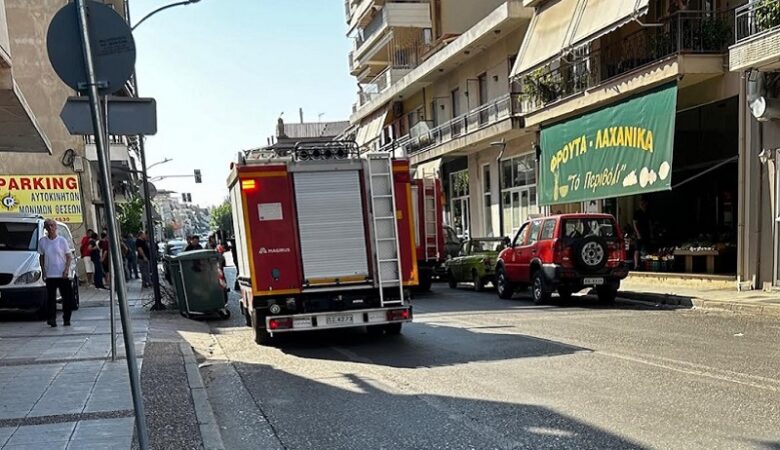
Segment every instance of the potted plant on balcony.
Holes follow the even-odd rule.
[[[547,67],[541,67],[527,74],[523,80],[523,95],[533,101],[537,101],[545,104],[558,99],[561,94],[561,84],[548,69]]]
[[[732,40],[731,29],[728,23],[720,17],[712,16],[702,20],[701,28],[703,51],[720,51],[724,50]],[[774,6],[779,5],[775,1]]]
[[[760,0],[755,2],[755,6],[753,6],[755,12],[756,32],[760,32],[771,29],[779,25],[780,25],[780,2],[776,0]]]

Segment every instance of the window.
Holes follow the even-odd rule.
[[[490,164],[485,164],[482,168],[483,201],[484,232],[486,236],[493,237],[492,212],[492,204],[491,181]]]
[[[530,230],[530,234],[527,240],[527,245],[532,245],[536,243],[539,239],[539,232],[542,225],[542,221],[537,220],[532,223]]]
[[[540,239],[543,240],[550,240],[554,238],[554,233],[556,221],[551,219],[552,220],[546,220],[542,228],[542,233]]]
[[[501,161],[501,205],[504,222],[504,233],[508,235],[517,230],[519,226],[527,220],[530,215],[538,213],[536,186],[536,164],[535,155],[531,153]]]
[[[460,97],[459,88],[455,88],[451,93],[451,104],[452,118],[458,117],[461,114],[460,109]]]
[[[615,238],[616,231],[614,222],[610,219],[604,218],[581,218],[576,219],[566,219],[563,223],[563,234],[565,238],[577,239],[590,236],[596,236],[610,240]]]
[[[526,223],[518,230],[512,243],[513,247],[521,245],[523,245],[526,239],[526,236],[529,229],[528,223]]]
[[[449,189],[450,189],[451,208],[450,212],[451,224],[459,236],[469,236],[469,212],[470,208],[469,201],[469,182],[468,169],[451,173],[449,177],[450,183]]]
[[[479,96],[478,101],[480,106],[486,105],[488,102],[488,90],[487,75],[488,74],[484,73],[478,76],[478,92]],[[489,121],[489,113],[488,109],[480,110],[479,118],[479,122],[480,126],[486,125]]]
[[[0,251],[26,250],[31,251],[37,250],[38,244],[38,227],[37,223],[22,223],[6,222],[0,224]]]

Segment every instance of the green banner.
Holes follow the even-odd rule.
[[[671,177],[677,92],[677,84],[670,84],[570,120],[542,129],[540,143],[541,147],[539,203],[543,205],[566,203],[638,194],[671,189]]]

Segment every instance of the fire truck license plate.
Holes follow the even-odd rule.
[[[326,316],[326,321],[325,319],[327,325],[333,325],[346,324],[353,323],[354,318],[353,315],[333,315],[329,316]]]
[[[587,286],[594,286],[603,285],[604,283],[604,278],[586,278],[583,280],[583,284]]]

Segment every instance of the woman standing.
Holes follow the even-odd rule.
[[[104,280],[103,267],[101,260],[101,256],[102,252],[100,248],[100,242],[97,233],[93,232],[90,238],[88,246],[91,260],[94,261],[94,284],[97,289],[106,289],[103,280]]]
[[[101,251],[101,257],[100,259],[102,266],[104,278],[106,283],[110,285],[111,281],[110,267],[109,244],[106,231],[101,233],[101,238],[99,243],[99,247]]]

